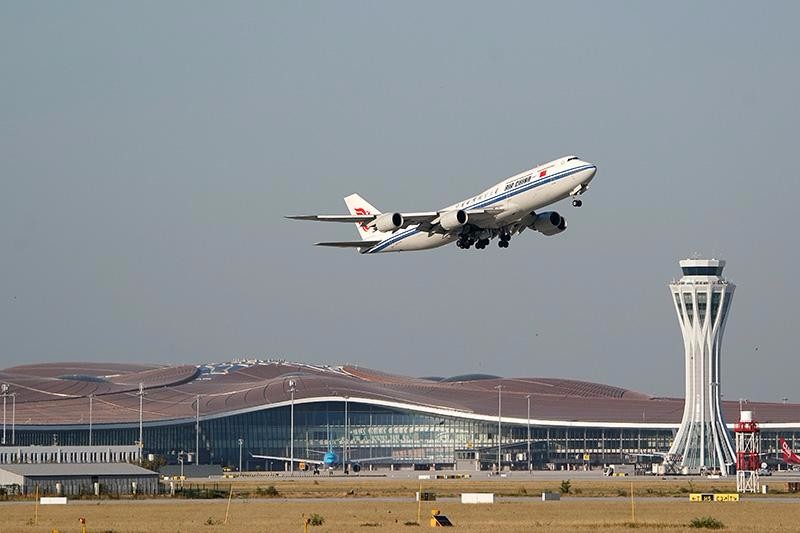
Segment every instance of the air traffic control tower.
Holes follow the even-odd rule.
[[[720,355],[723,334],[735,287],[721,276],[726,261],[714,259],[687,259],[680,261],[683,275],[678,281],[671,283],[670,287],[684,342],[685,356],[685,404],[682,421],[667,458],[677,473],[691,474],[717,470],[724,476],[731,474],[735,459],[731,438],[726,428],[720,407],[721,372]]]

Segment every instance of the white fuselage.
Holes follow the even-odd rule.
[[[499,229],[518,221],[541,208],[583,191],[595,175],[597,166],[574,157],[564,157],[522,172],[506,179],[477,195],[442,209],[441,213],[457,210],[465,211],[483,209],[490,209],[495,211],[493,227]],[[458,237],[452,234],[444,235],[419,231],[416,225],[396,232],[371,248],[363,250],[362,253],[372,253],[423,250],[439,247],[455,241]]]

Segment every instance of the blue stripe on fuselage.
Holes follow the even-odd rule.
[[[581,171],[593,168],[592,164],[583,166],[553,174],[536,181],[531,182],[521,187],[507,191],[502,192],[495,196],[475,203],[475,204],[462,208],[462,210],[467,210],[485,207],[489,205],[535,188],[569,176]],[[374,253],[379,252],[405,238],[418,232],[416,226],[405,231],[392,236],[363,253]]]

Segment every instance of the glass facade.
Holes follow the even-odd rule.
[[[527,448],[527,425],[502,423],[502,436],[498,441],[496,421],[481,421],[394,409],[363,403],[348,402],[346,420],[344,401],[295,405],[294,457],[319,460],[328,449],[353,461],[380,457],[376,464],[400,466],[418,464],[452,465],[457,458],[478,460],[485,465],[496,462],[498,443],[501,447],[503,464],[521,465]],[[589,454],[592,465],[625,461],[627,455],[667,452],[675,436],[672,429],[561,427],[531,426],[532,458],[538,469],[547,463],[559,465],[583,463],[583,454]],[[290,453],[290,407],[261,410],[200,421],[200,464],[210,463],[236,467],[239,459],[239,438],[243,439],[243,468],[250,469],[284,470],[284,462],[251,458],[250,454],[288,457]],[[184,423],[154,425],[145,423],[143,430],[144,452],[165,456],[170,463],[176,463],[178,452],[195,452],[195,424],[192,420]],[[88,445],[88,426],[34,430],[16,426],[16,445]],[[93,429],[93,444],[98,445],[129,445],[139,439],[138,424],[111,427],[97,424]],[[800,442],[800,431],[762,431],[762,451],[777,454],[779,437],[784,437],[795,450]]]

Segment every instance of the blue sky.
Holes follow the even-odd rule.
[[[796,3],[674,2],[227,2],[3,2],[0,16],[0,367],[46,360],[202,362],[242,357],[273,357],[333,364],[348,362],[413,375],[483,372],[511,376],[572,377],[623,386],[658,395],[683,395],[683,345],[666,284],[679,274],[677,260],[695,253],[728,259],[727,277],[738,285],[724,342],[722,391],[727,398],[793,399],[800,367],[795,341],[798,255],[794,204],[799,192],[796,167],[800,40],[794,26],[800,12]],[[313,248],[313,241],[355,239],[355,228],[288,221],[283,214],[344,211],[343,197],[357,191],[382,210],[421,211],[448,205],[535,164],[573,153],[597,164],[599,172],[579,211],[565,202],[555,207],[569,220],[569,230],[553,238],[526,232],[506,250],[462,251],[453,246],[432,252],[364,257],[350,251]]]

